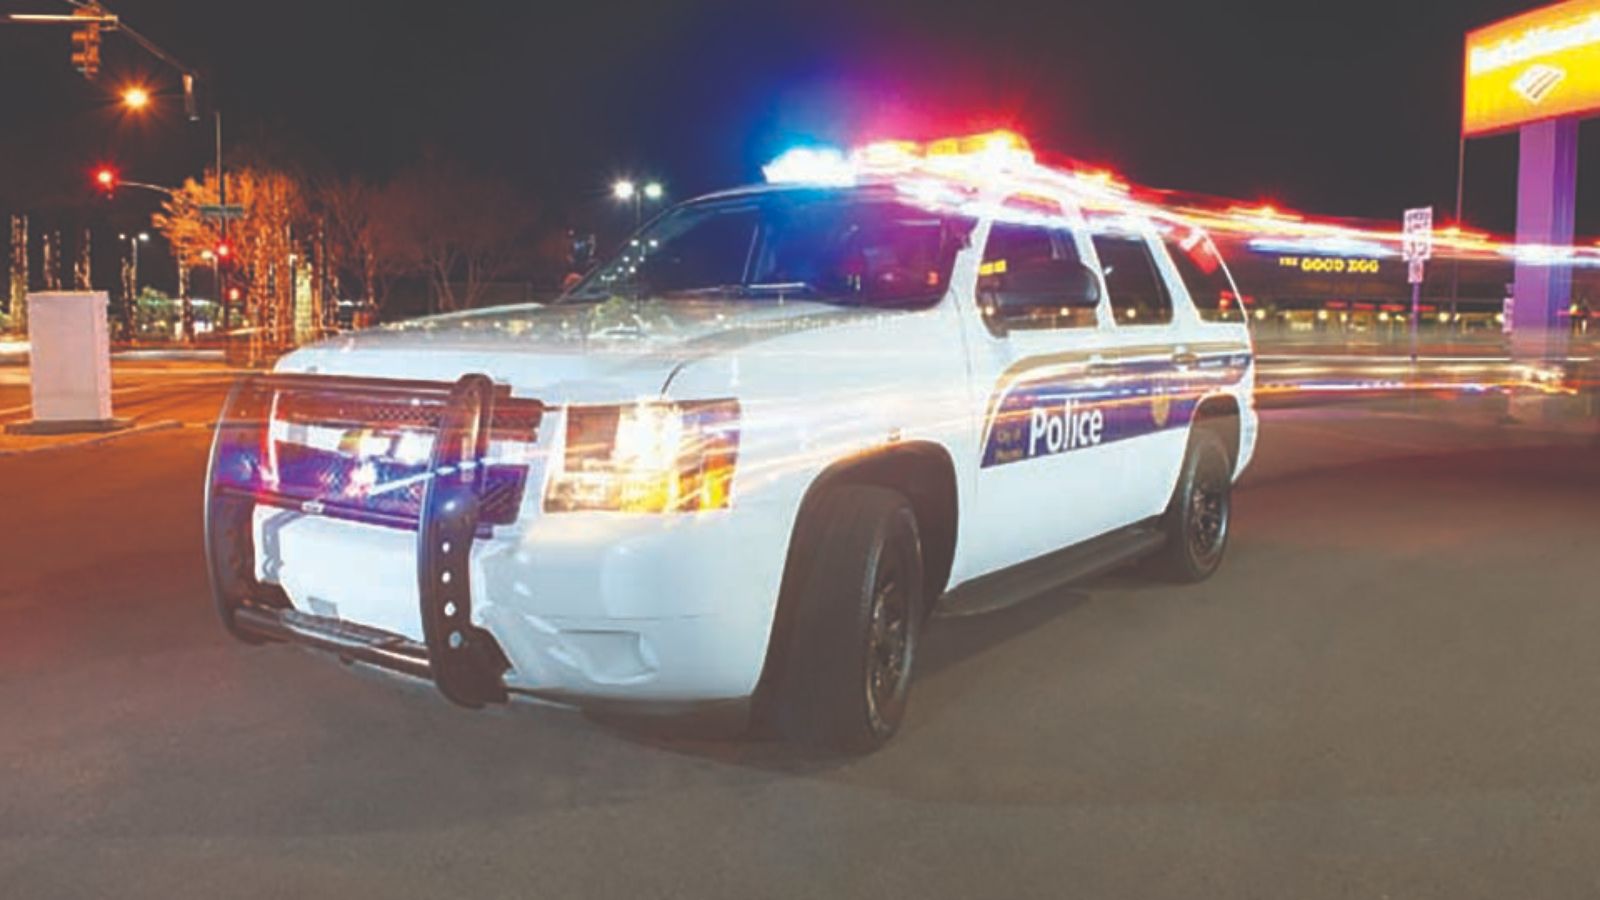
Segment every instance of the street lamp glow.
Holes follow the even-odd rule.
[[[628,180],[618,180],[613,184],[612,189],[613,195],[616,199],[626,201],[634,198],[636,188],[634,183]]]
[[[653,201],[661,199],[663,192],[663,188],[661,184],[657,182],[650,182],[644,186],[643,191],[645,198]]]
[[[149,236],[147,232],[141,232],[137,235],[137,239],[141,242],[149,242]]]
[[[124,90],[122,97],[125,106],[133,110],[141,110],[148,106],[151,98],[149,93],[145,88],[138,86],[133,86]]]

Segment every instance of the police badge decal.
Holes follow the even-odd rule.
[[[1171,402],[1170,397],[1159,389],[1152,393],[1151,402],[1151,413],[1154,424],[1158,429],[1166,426],[1169,419]]]

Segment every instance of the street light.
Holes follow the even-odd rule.
[[[130,86],[123,91],[122,98],[124,105],[131,110],[140,111],[147,107],[151,98],[148,90],[140,86]]]
[[[136,295],[138,287],[138,269],[140,245],[149,241],[149,234],[145,232],[140,232],[135,235],[129,235],[125,233],[118,234],[120,239],[129,241],[132,254],[132,267],[131,272],[132,288]]]
[[[645,199],[654,202],[660,201],[664,195],[664,188],[659,182],[651,181],[641,186],[628,179],[619,179],[612,184],[612,195],[618,202],[632,203],[636,230],[642,222],[642,204]]]
[[[222,120],[220,108],[213,110],[214,118],[215,154],[218,183],[218,205],[226,207],[227,203],[227,185],[223,166],[222,139]],[[151,95],[147,88],[135,85],[123,90],[122,99],[124,104],[130,111],[142,112],[150,105]],[[184,72],[186,100],[192,97],[192,74]],[[101,183],[108,191],[115,186],[116,177],[114,172],[109,177],[112,183],[108,183],[103,169],[101,176]],[[223,218],[219,229],[222,236],[226,239],[228,219]]]

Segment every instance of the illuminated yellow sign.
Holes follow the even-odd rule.
[[[1307,274],[1378,274],[1380,270],[1379,260],[1367,258],[1320,257],[1310,256],[1279,256],[1278,265],[1282,268],[1291,268]]]
[[[1469,33],[1466,46],[1463,133],[1470,136],[1508,129],[1534,121],[1558,117],[1590,115],[1600,112],[1600,0],[1571,0],[1510,18]]]

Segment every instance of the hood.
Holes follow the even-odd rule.
[[[278,371],[452,381],[464,374],[479,372],[513,386],[517,393],[552,401],[605,402],[658,394],[678,368],[699,358],[735,351],[785,335],[901,313],[798,301],[714,299],[673,301],[612,299],[605,302],[514,306],[429,317],[337,337],[294,352],[279,362]]]

